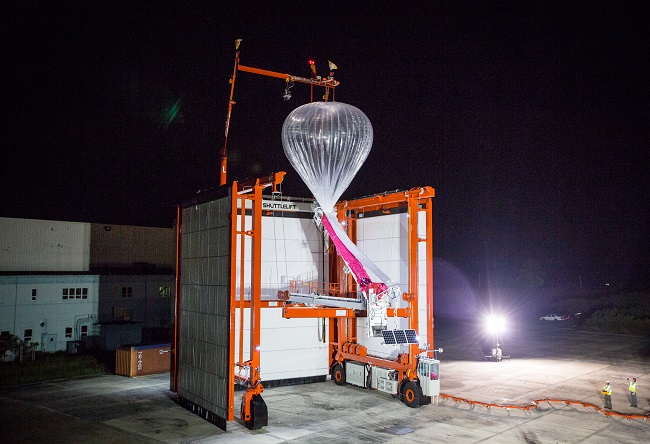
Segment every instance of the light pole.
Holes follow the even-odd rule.
[[[489,333],[493,335],[495,344],[495,348],[492,349],[492,355],[499,363],[502,359],[502,351],[500,347],[499,338],[499,334],[505,330],[505,320],[503,316],[495,314],[489,314],[486,318],[485,325],[486,329]]]

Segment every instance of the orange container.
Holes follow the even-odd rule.
[[[132,377],[166,372],[170,372],[170,358],[171,344],[166,344],[144,345],[127,345],[116,347],[116,374]]]

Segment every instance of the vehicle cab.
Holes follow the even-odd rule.
[[[439,374],[440,361],[432,358],[420,356],[418,362],[417,373],[423,395],[432,397],[432,402],[438,405],[438,399],[440,392],[440,372]]]

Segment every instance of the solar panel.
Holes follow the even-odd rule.
[[[396,340],[392,330],[382,330],[382,334],[384,339],[384,344],[396,344]]]
[[[407,339],[407,343],[411,344],[415,344],[418,343],[417,335],[415,330],[413,329],[406,329],[408,330],[404,330]]]
[[[400,329],[394,330],[382,330],[382,334],[384,339],[384,344],[417,344],[418,340],[416,330],[412,329],[408,329],[404,330]]]
[[[394,330],[396,341],[397,344],[403,344],[407,343],[407,338],[405,333],[404,330]]]

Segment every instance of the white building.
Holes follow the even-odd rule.
[[[13,334],[28,342],[38,342],[40,350],[51,352],[66,349],[69,341],[87,341],[94,337],[92,344],[111,349],[120,343],[139,342],[170,328],[173,318],[175,246],[175,230],[171,228],[158,228],[25,219],[0,218],[0,333]]]

